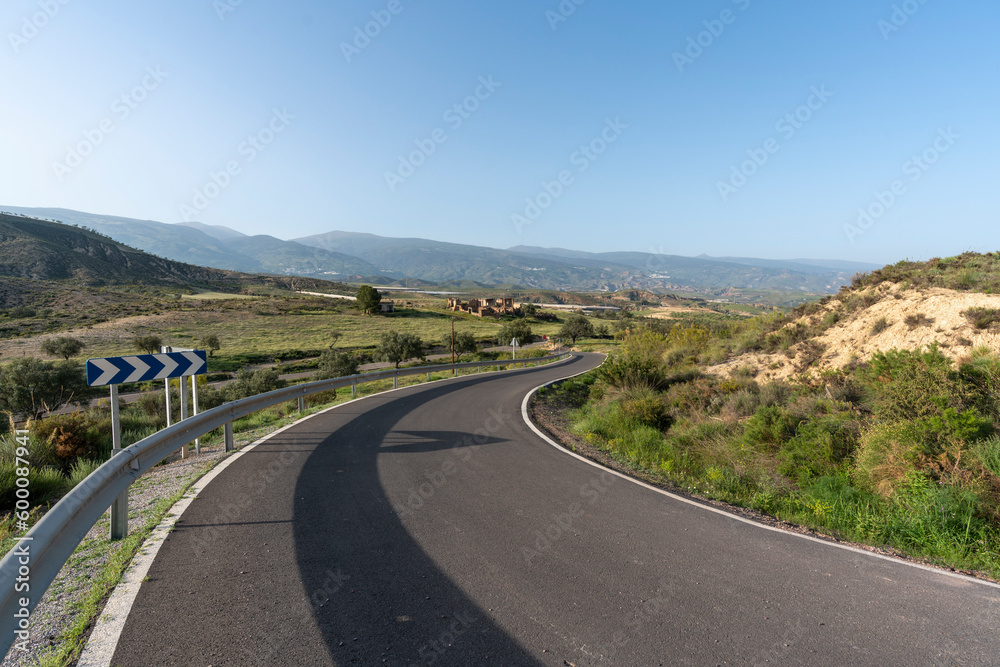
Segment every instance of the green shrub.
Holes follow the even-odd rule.
[[[776,450],[795,434],[795,420],[780,407],[775,405],[760,407],[757,411],[746,423],[743,436],[746,443],[753,447],[762,448],[766,450]]]
[[[915,314],[909,315],[904,318],[904,322],[910,330],[914,329],[921,326],[930,326],[935,322],[934,318],[931,318],[922,313]]]
[[[70,470],[68,480],[70,489],[74,487],[81,482],[101,465],[101,461],[89,459],[78,459],[73,465]]]
[[[67,414],[51,416],[33,425],[32,430],[39,440],[44,441],[52,450],[57,458],[50,463],[66,469],[78,458],[105,458],[110,449],[111,429],[110,415],[97,410],[87,410]]]
[[[699,378],[690,381],[682,382],[672,385],[667,391],[665,399],[668,406],[680,413],[709,409],[714,403],[717,396],[719,396],[718,382],[711,378]]]
[[[935,344],[924,350],[893,350],[875,353],[867,366],[857,369],[856,377],[867,389],[871,397],[871,407],[877,419],[883,422],[905,421],[940,413],[946,407],[962,407],[968,395],[967,391],[957,383],[957,374],[950,359],[944,356]]]
[[[261,394],[281,388],[286,385],[285,381],[280,379],[278,371],[272,368],[253,370],[241,369],[234,380],[224,388],[224,396],[228,402]]]
[[[852,476],[860,487],[885,498],[892,497],[903,487],[908,479],[912,481],[914,475],[918,475],[919,461],[923,448],[911,425],[906,423],[876,424],[864,432],[860,438]]]
[[[965,316],[976,329],[987,329],[994,324],[1000,321],[1000,309],[980,307],[974,307],[960,313]]]
[[[850,456],[857,446],[859,435],[859,426],[850,413],[840,413],[802,422],[798,426],[794,435],[782,445],[778,455],[780,461],[779,470],[784,476],[801,481],[836,474],[840,463]]]
[[[644,425],[660,429],[665,429],[669,427],[670,419],[666,412],[666,407],[660,394],[647,388],[628,391],[621,399],[621,410],[626,417]]]
[[[326,379],[353,375],[358,373],[358,361],[354,355],[343,351],[327,350],[320,355],[319,364],[319,371],[316,375],[317,379]]]
[[[1000,437],[993,436],[989,438],[976,443],[971,447],[971,451],[983,465],[987,470],[1000,479]]]
[[[36,316],[36,311],[30,307],[22,306],[17,306],[10,309],[6,314],[12,319],[20,319],[34,317]]]
[[[58,469],[49,467],[40,467],[28,466],[28,476],[29,501],[32,506],[37,506],[59,497],[64,493],[68,485],[67,480]],[[18,473],[18,467],[16,463],[11,461],[0,461],[0,512],[11,511],[15,509],[17,485]]]
[[[599,369],[598,373],[602,380],[617,388],[625,390],[646,388],[655,390],[662,388],[666,385],[666,375],[665,368],[657,359],[645,358],[636,354],[617,354],[608,358]]]
[[[758,387],[753,388],[744,388],[730,394],[726,399],[721,411],[733,418],[743,418],[748,417],[754,414],[760,406],[760,392]]]
[[[28,456],[19,458],[26,459],[32,468],[40,468],[57,465],[59,461],[54,446],[38,435],[37,422],[33,422],[29,427],[29,433],[27,444]],[[0,462],[15,462],[18,457],[17,450],[22,446],[12,431],[0,437]]]
[[[891,325],[885,317],[880,317],[873,325],[871,331],[871,335],[877,335],[881,333],[891,327]]]

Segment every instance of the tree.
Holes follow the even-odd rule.
[[[356,296],[358,308],[366,314],[370,315],[378,311],[381,300],[381,294],[374,287],[367,285],[362,285],[357,291]]]
[[[465,332],[456,334],[455,339],[455,350],[456,354],[474,353],[478,351],[478,346],[474,337],[471,333]]]
[[[202,346],[206,348],[209,352],[209,357],[213,356],[213,352],[221,349],[221,345],[219,337],[214,334],[210,334],[203,337],[201,341]]]
[[[529,325],[523,320],[515,320],[505,324],[502,328],[498,336],[499,345],[505,346],[510,345],[511,340],[516,339],[518,346],[522,347],[533,341],[533,334]]]
[[[243,368],[238,371],[235,379],[224,387],[224,393],[226,400],[233,401],[257,395],[282,388],[287,384],[280,378],[278,371],[273,368],[251,370]]]
[[[391,331],[382,334],[380,342],[376,350],[376,357],[383,361],[394,363],[398,370],[400,362],[413,358],[423,358],[423,341],[414,334]]]
[[[133,337],[133,346],[140,351],[150,354],[154,354],[159,353],[162,343],[161,337],[154,335],[143,335]]]
[[[85,347],[84,343],[77,339],[69,337],[58,337],[45,340],[40,347],[44,354],[51,356],[61,357],[68,361],[70,357],[75,356],[81,352]]]
[[[51,362],[25,356],[0,367],[0,410],[17,419],[38,419],[47,412],[54,411],[70,403],[83,404],[97,394],[97,389],[87,386],[84,368],[80,363],[66,361]]]
[[[535,304],[531,303],[522,303],[521,307],[524,317],[535,317],[539,311],[539,307]]]
[[[602,323],[595,327],[594,333],[595,337],[602,339],[610,338],[611,334],[609,329],[607,325]]]
[[[332,350],[336,345],[339,340],[343,334],[340,332],[335,330],[328,333],[331,340],[329,347]]]
[[[318,379],[326,379],[353,375],[358,373],[358,361],[354,356],[346,352],[340,351],[327,350],[322,353],[319,360],[319,368]]]
[[[569,316],[559,333],[560,337],[570,339],[573,345],[578,338],[592,337],[594,334],[594,328],[592,324],[584,315],[578,314],[574,314]]]

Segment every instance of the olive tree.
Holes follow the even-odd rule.
[[[393,363],[398,370],[400,362],[413,358],[423,358],[423,341],[417,336],[410,333],[400,333],[392,331],[382,334],[379,345],[376,350],[376,357],[383,361]]]
[[[47,339],[41,344],[41,349],[43,353],[50,356],[61,357],[68,361],[70,357],[78,355],[86,346],[82,341],[71,337],[57,337]]]

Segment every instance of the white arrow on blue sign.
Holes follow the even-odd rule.
[[[87,380],[89,386],[102,386],[203,374],[207,371],[207,356],[204,350],[185,351],[185,352],[91,359],[86,362]]]

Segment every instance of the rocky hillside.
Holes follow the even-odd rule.
[[[833,297],[796,309],[790,317],[772,319],[759,334],[753,350],[710,368],[709,372],[725,375],[752,370],[762,379],[780,379],[803,373],[841,368],[853,362],[868,360],[874,352],[895,349],[917,349],[936,343],[949,358],[960,359],[976,347],[985,346],[995,351],[1000,348],[1000,254],[967,253],[955,258],[935,259],[922,263],[904,262],[856,277],[852,285]]]

